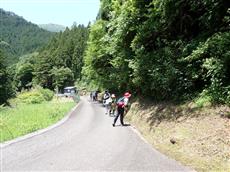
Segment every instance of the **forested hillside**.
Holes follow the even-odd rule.
[[[56,34],[43,30],[36,25],[28,22],[22,18],[11,12],[7,12],[1,9],[1,25],[0,29],[1,35],[0,40],[0,67],[1,65],[0,74],[0,105],[7,102],[7,100],[23,90],[27,90],[37,86],[41,86],[52,90],[56,89],[62,91],[64,86],[74,85],[74,82],[81,79],[81,72],[83,64],[83,57],[88,37],[88,27],[81,25],[74,25],[71,29],[67,28],[64,32],[54,33]]]
[[[5,103],[8,98],[12,97],[15,93],[25,89],[29,89],[35,87],[39,85],[45,88],[48,88],[52,90],[57,89],[61,92],[65,86],[74,85],[74,82],[81,79],[81,72],[83,64],[83,57],[87,39],[88,37],[88,28],[81,25],[72,28],[71,30],[67,28],[64,32],[59,33],[51,39],[47,45],[43,47],[40,51],[29,54],[24,55],[20,57],[18,63],[6,68],[7,55],[0,50],[0,65],[2,66],[0,72],[0,78],[1,82],[0,87],[0,97],[1,99],[0,104]]]
[[[13,84],[18,92],[24,89],[29,89],[38,85],[52,90],[57,89],[61,90],[66,86],[74,85],[74,82],[81,79],[81,71],[83,64],[83,58],[84,50],[86,46],[86,42],[88,37],[88,28],[81,25],[74,27],[71,30],[67,28],[64,32],[59,33],[51,39],[47,45],[43,47],[40,51],[25,55],[20,57],[19,62],[15,65],[11,66],[11,74],[13,77]]]
[[[89,80],[93,80],[99,87],[122,91],[129,90],[137,94],[146,96],[158,100],[172,100],[177,101],[186,100],[197,96],[201,96],[213,102],[226,103],[230,103],[230,2],[227,0],[205,0],[201,1],[179,0],[147,0],[143,1],[135,0],[101,0],[101,6],[97,21],[91,27],[85,59],[84,74]]]
[[[3,10],[4,9],[0,9],[0,24],[1,22],[0,31],[0,48],[7,54],[7,58],[6,60],[7,64],[12,64],[16,62],[17,62],[19,56],[23,55],[24,54],[30,53],[40,48],[45,45],[54,34],[48,31],[44,30],[40,28],[36,25],[32,23],[27,21],[21,17],[20,17],[12,12],[8,12]]]
[[[39,54],[36,58],[36,64],[34,64],[34,83],[46,88],[53,89],[57,89],[62,90],[64,86],[73,85],[75,81],[81,79],[81,72],[83,64],[83,57],[88,37],[88,27],[81,25],[73,26],[72,30],[67,28],[64,32],[57,33],[59,34],[53,38],[49,43]]]

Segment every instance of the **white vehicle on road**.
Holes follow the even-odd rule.
[[[77,91],[75,86],[68,86],[70,87],[65,87],[64,90],[64,96],[69,97],[77,94]]]

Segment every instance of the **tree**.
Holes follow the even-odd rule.
[[[3,48],[7,51],[3,52],[8,55],[6,60],[9,65],[13,64],[17,62],[19,57],[25,54],[31,53],[39,49],[48,43],[48,42],[54,35],[54,33],[44,30],[40,28],[36,25],[32,23],[27,21],[21,17],[18,16],[12,12],[8,12],[3,10],[4,9],[0,9],[0,15],[1,13],[0,21],[1,25],[0,30],[1,35],[0,42],[0,48]]]
[[[69,78],[69,81],[71,84],[73,79],[76,80],[81,78],[81,72],[83,64],[83,58],[84,52],[86,45],[86,41],[88,37],[88,29],[82,25],[77,25],[79,26],[74,25],[71,29],[67,29],[63,32],[60,33],[50,41],[48,45],[40,52],[37,58],[37,62],[35,65],[34,79],[34,83],[35,83],[47,88],[53,89],[57,86],[60,87],[56,82],[58,78],[52,78],[57,76],[55,73],[56,69],[62,69],[63,73],[63,68],[67,69],[71,70],[74,78]],[[61,88],[64,83],[61,83]],[[67,83],[67,80],[64,82]]]
[[[51,71],[52,79],[53,79],[54,87],[58,90],[56,91],[63,90],[65,86],[69,86],[73,85],[74,81],[74,76],[71,70],[71,69],[63,67],[59,68],[54,67]]]
[[[90,28],[90,34],[84,60],[83,74],[90,80],[102,87],[116,89],[120,91],[129,90],[159,100],[172,100],[179,101],[196,96],[203,92],[209,94],[214,102],[226,102],[227,98],[230,99],[229,92],[229,64],[229,32],[230,28],[229,11],[230,3],[225,0],[209,0],[199,1],[177,0],[148,0],[144,1],[134,0],[101,0],[100,11],[96,21]]]
[[[6,58],[1,50],[0,51],[0,104],[6,103],[8,99],[14,95],[14,92],[12,84],[12,79],[8,72],[6,68],[5,61]]]
[[[15,86],[16,86],[18,91],[21,91],[23,89],[30,89],[32,86],[32,82],[34,75],[34,69],[35,59],[37,58],[38,54],[39,53],[35,52],[33,53],[24,55],[19,58],[19,62],[15,65],[14,74],[14,80]]]

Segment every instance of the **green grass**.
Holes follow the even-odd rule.
[[[1,107],[0,110],[0,142],[2,142],[13,139],[15,138],[32,132],[46,127],[51,125],[55,123],[64,117],[69,110],[76,104],[73,102],[45,102],[41,104],[20,104],[13,108],[5,108]]]
[[[210,96],[206,95],[204,96],[198,97],[195,101],[196,106],[199,108],[201,108],[205,106],[211,106],[211,104],[212,100]]]

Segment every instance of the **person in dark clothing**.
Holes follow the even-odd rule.
[[[113,127],[115,127],[116,122],[119,116],[120,116],[120,122],[123,127],[125,125],[123,121],[125,109],[128,105],[129,99],[131,96],[132,95],[128,92],[126,92],[123,97],[118,100],[117,103],[117,114],[115,118],[114,117]]]
[[[91,90],[90,95],[90,100],[94,101],[93,100],[93,92]]]
[[[96,101],[96,91],[93,91],[92,94],[93,101]]]
[[[100,91],[98,90],[96,91],[95,92],[95,98],[97,102],[98,100],[98,95]]]

